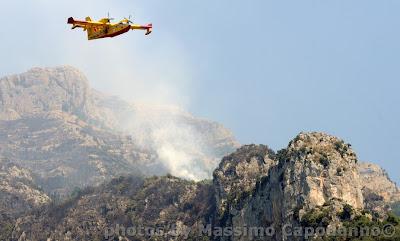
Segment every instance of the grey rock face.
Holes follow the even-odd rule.
[[[44,113],[52,111],[62,111],[75,114],[83,118],[87,118],[90,113],[92,106],[89,96],[90,89],[87,80],[81,72],[71,67],[60,67],[56,68],[35,68],[26,73],[19,75],[14,75],[0,79],[0,119],[5,120],[11,120],[30,115],[40,113]]]
[[[214,172],[214,185],[216,188],[217,204],[220,215],[222,215],[226,212],[228,207],[234,203],[238,203],[255,188],[257,182],[261,181],[261,178],[267,176],[270,168],[276,164],[274,152],[266,146],[262,145],[248,145],[240,148],[234,153],[223,158],[218,168]]]
[[[255,186],[254,190],[245,198],[238,203],[230,206],[221,217],[222,226],[245,227],[267,227],[272,226],[279,231],[286,224],[300,223],[302,216],[309,211],[328,203],[338,200],[359,209],[363,208],[363,199],[357,165],[357,157],[347,144],[335,137],[320,133],[302,133],[290,142],[288,147],[277,154],[277,163],[269,168],[268,173]],[[214,183],[222,183],[222,186],[216,186],[217,190],[228,190],[236,184],[217,180]],[[286,240],[278,231],[272,240]],[[227,240],[248,240],[248,237],[235,237]],[[222,165],[216,172],[222,172],[230,169]],[[224,198],[217,196],[217,200]]]
[[[305,205],[309,208],[319,206],[332,199],[337,199],[342,200],[356,208],[363,208],[363,199],[361,191],[360,193],[361,185],[359,175],[357,168],[357,158],[355,153],[350,147],[350,145],[335,137],[321,133],[302,133],[291,142],[285,152],[279,159],[284,162],[285,176],[286,184],[292,188],[288,190],[289,196],[309,200]],[[295,183],[299,186],[288,185]]]
[[[394,182],[390,180],[386,171],[376,164],[363,162],[358,165],[359,173],[360,171],[361,182],[363,186],[362,190],[363,192],[365,204],[368,209],[377,211],[388,210],[389,204],[400,201],[400,191]]]

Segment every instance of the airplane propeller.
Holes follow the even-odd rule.
[[[108,11],[107,18],[111,21],[115,20],[113,19],[115,18],[110,18],[110,13]]]
[[[133,22],[131,20],[132,15],[129,15],[129,18],[124,17],[126,18],[124,18],[128,24],[132,24]]]

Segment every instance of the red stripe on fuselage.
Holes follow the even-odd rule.
[[[100,38],[106,38],[110,37],[110,38],[120,35],[129,31],[130,30],[130,26],[126,27],[126,28],[111,34],[109,34],[99,37]]]

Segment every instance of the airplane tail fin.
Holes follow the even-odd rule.
[[[149,24],[147,30],[146,34],[144,35],[148,35],[152,33],[152,31],[153,25],[151,24]]]
[[[68,22],[66,23],[71,24],[72,24],[76,21],[72,18],[74,17],[70,17],[69,19],[68,17]]]

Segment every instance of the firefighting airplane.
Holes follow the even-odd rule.
[[[107,18],[104,18],[98,21],[92,21],[91,17],[86,17],[85,21],[74,20],[72,16],[68,20],[68,24],[73,24],[72,29],[81,28],[88,33],[88,40],[91,40],[105,38],[111,38],[125,33],[131,30],[146,30],[145,35],[149,35],[152,31],[153,25],[149,24],[145,26],[133,24],[132,20],[126,18],[116,23],[110,23],[113,19],[108,16]]]

